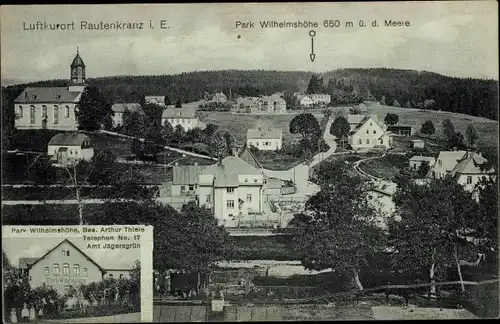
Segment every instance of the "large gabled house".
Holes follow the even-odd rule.
[[[174,129],[178,125],[182,126],[185,131],[198,127],[201,125],[196,115],[196,107],[186,107],[180,108],[168,107],[163,111],[162,116],[162,124],[163,126],[167,120],[172,126]]]
[[[468,151],[441,151],[434,166],[430,168],[427,177],[430,178],[443,178],[448,175],[451,175],[459,184],[463,185],[466,190],[473,191],[476,185],[481,179],[494,175],[494,169],[485,167],[488,161],[479,153]]]
[[[254,129],[247,129],[247,146],[251,147],[252,146],[260,150],[271,150],[273,151],[282,149],[282,130],[278,128],[262,128],[261,127]]]
[[[351,115],[354,116],[362,116],[356,126],[353,127],[351,121],[350,124],[352,128],[348,136],[348,141],[351,146],[354,150],[361,149],[373,148],[377,147],[384,148],[390,148],[390,137],[386,131],[379,124],[372,116],[360,115]]]
[[[48,156],[51,156],[51,160],[56,163],[62,165],[72,164],[77,162],[80,160],[91,160],[94,155],[94,149],[90,139],[86,134],[75,132],[69,132],[67,133],[61,133],[54,135],[48,143],[47,152]]]
[[[199,175],[197,185],[197,199],[199,206],[204,206],[211,209],[219,223],[227,227],[235,227],[239,226],[241,222],[256,220],[263,214],[264,195],[264,188],[265,178],[263,173],[252,165],[241,158],[237,156],[228,156],[221,160],[216,164],[209,167],[202,171]]]

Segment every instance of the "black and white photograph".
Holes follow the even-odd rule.
[[[2,228],[73,227],[82,231],[93,226],[147,227],[151,229],[152,268],[136,267],[125,249],[86,248],[81,236],[42,240],[3,235],[4,321],[159,322],[187,322],[472,319],[499,318],[498,169],[499,105],[498,2],[486,1],[113,4],[109,5],[13,5],[1,7],[2,157]],[[56,304],[54,314],[40,306],[41,283]],[[140,301],[131,291],[140,272]],[[20,288],[11,288],[12,278],[23,283]],[[122,233],[98,233],[119,237]]]
[[[3,311],[5,323],[38,322],[63,323],[81,322],[106,323],[131,323],[141,321],[141,308],[144,303],[141,298],[145,291],[141,284],[142,279],[146,284],[152,280],[152,275],[143,278],[144,270],[152,274],[152,229],[141,226],[130,227],[116,226],[3,226],[2,231],[3,289]]]

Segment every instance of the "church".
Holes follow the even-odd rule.
[[[70,83],[69,87],[27,87],[14,101],[16,117],[15,126],[18,129],[35,129],[76,130],[78,126],[75,113],[75,108],[86,85],[86,68],[77,48],[77,52],[70,66]]]

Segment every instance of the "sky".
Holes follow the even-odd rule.
[[[451,76],[498,79],[498,2],[481,1],[329,3],[193,4],[64,5],[26,6],[1,6],[1,69],[3,81],[12,80],[30,81],[68,78],[70,64],[78,48],[87,68],[87,77],[97,77],[121,75],[150,75],[173,74],[198,70],[246,69],[299,70],[322,72],[343,68],[364,68],[383,67],[403,69],[425,70]],[[94,23],[124,21],[145,23],[142,30],[81,30],[81,21]],[[315,21],[320,25],[316,28],[282,28],[266,29],[260,28],[259,22],[268,20],[285,21]],[[56,24],[75,23],[75,30],[24,30],[24,26],[38,21]],[[384,27],[384,20],[409,21],[410,27]],[[236,28],[236,21],[253,21],[256,28]],[[311,44],[310,30],[315,30],[314,43],[315,61],[310,62]],[[340,20],[339,28],[324,28],[324,20]],[[355,27],[345,27],[346,21],[353,21]],[[162,20],[166,21],[167,29],[159,28]],[[361,19],[368,27],[357,27]],[[370,27],[375,19],[380,27]],[[148,28],[151,20],[154,29]]]

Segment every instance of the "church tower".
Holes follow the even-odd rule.
[[[70,66],[70,83],[69,92],[79,92],[83,90],[86,85],[86,78],[85,69],[86,67],[82,59],[79,54],[79,50],[77,46],[77,53],[72,62]]]

